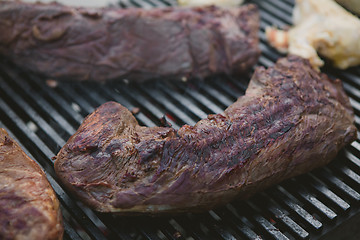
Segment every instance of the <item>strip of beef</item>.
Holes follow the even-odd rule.
[[[259,20],[258,10],[255,5],[247,5],[239,8],[227,9],[216,7],[180,8],[172,7],[146,10],[137,8],[127,9],[114,8],[100,9],[73,8],[57,4],[25,3],[17,1],[2,1],[0,5],[0,54],[10,59],[18,65],[56,79],[92,80],[101,81],[123,78],[139,81],[155,78],[168,78],[181,79],[190,77],[201,78],[214,74],[221,73],[236,75],[247,70],[255,64],[259,56],[258,40]]]
[[[47,240],[62,240],[63,232],[62,218],[58,200],[42,169],[31,159],[25,154],[17,143],[11,139],[5,130],[0,128],[0,239],[8,240],[12,239]]]
[[[127,213],[158,213],[192,211],[207,209],[227,202],[236,197],[247,198],[257,191],[288,178],[301,174],[326,164],[336,156],[339,150],[356,138],[357,129],[354,125],[353,113],[347,97],[342,88],[340,80],[334,81],[313,69],[307,60],[294,56],[279,60],[276,65],[265,70],[262,66],[256,69],[245,95],[241,97],[221,114],[210,115],[193,126],[185,125],[178,130],[167,127],[140,127],[132,114],[124,107],[114,102],[105,103],[85,119],[80,127],[59,152],[55,164],[56,173],[69,190],[97,211]]]

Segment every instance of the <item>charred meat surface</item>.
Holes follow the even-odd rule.
[[[276,65],[267,69],[260,67],[256,69],[245,95],[241,97],[221,114],[210,115],[193,126],[185,125],[178,130],[167,127],[147,127],[139,126],[135,118],[126,108],[115,102],[109,102],[104,104],[86,118],[80,127],[59,152],[55,164],[56,173],[68,189],[95,210],[105,212],[134,213],[157,213],[205,210],[227,202],[236,197],[247,198],[257,191],[288,178],[301,174],[326,164],[333,159],[341,148],[355,139],[357,130],[353,123],[353,112],[348,99],[342,88],[340,80],[334,81],[313,69],[307,60],[294,56],[279,60]]]
[[[5,130],[0,128],[0,239],[8,240],[13,239],[53,240],[62,239],[63,233],[62,217],[58,200],[42,169],[31,159],[25,154],[17,143],[11,139]]]
[[[49,77],[59,79],[87,80],[102,81],[123,78],[130,80],[140,81],[155,78],[167,78],[182,79],[191,77],[202,78],[214,74],[221,73],[236,75],[247,70],[255,64],[260,54],[258,46],[259,14],[256,5],[248,5],[231,9],[226,9],[213,6],[207,7],[189,8],[171,7],[146,10],[135,8],[127,9],[113,8],[101,9],[73,8],[57,4],[25,3],[17,1],[2,1],[0,5],[0,54],[10,59],[19,66],[41,73]]]

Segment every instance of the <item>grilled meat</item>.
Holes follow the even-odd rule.
[[[80,127],[59,152],[55,164],[56,173],[69,190],[95,210],[105,212],[134,213],[159,213],[203,210],[227,202],[236,197],[247,198],[257,191],[288,178],[301,174],[326,164],[333,159],[341,148],[355,139],[357,130],[353,123],[353,112],[339,80],[332,81],[324,74],[319,73],[312,68],[308,61],[296,56],[291,56],[278,61],[275,66],[266,70],[262,67],[257,68],[245,94],[225,110],[223,114],[210,115],[193,126],[185,125],[178,130],[168,127],[140,127],[132,114],[124,107],[114,102],[105,103],[86,118]]]
[[[42,169],[31,159],[25,154],[17,143],[11,139],[5,130],[0,128],[0,224],[0,239],[8,240],[12,239],[45,240],[51,240],[62,239],[63,231],[62,218],[57,198]]]
[[[122,78],[139,81],[155,78],[167,78],[182,79],[190,77],[203,78],[209,75],[220,73],[235,75],[245,71],[254,65],[259,57],[258,38],[259,20],[258,11],[255,5],[247,5],[239,8],[225,9],[212,6],[193,8],[159,8],[147,10],[135,8],[129,9],[110,8],[106,9],[74,8],[57,4],[25,3],[14,1],[2,1],[0,8],[0,54],[10,59],[19,66],[44,74],[49,77],[59,79],[89,80],[102,81]]]

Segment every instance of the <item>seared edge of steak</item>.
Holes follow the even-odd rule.
[[[68,7],[59,4],[25,3],[18,1],[1,1],[0,11],[0,54],[7,57],[18,65],[57,79],[89,80],[102,81],[121,78],[138,81],[156,78],[174,78],[178,79],[192,77],[202,78],[217,73],[236,74],[246,71],[255,64],[260,54],[258,45],[259,13],[257,7],[251,4],[237,8],[227,9],[216,7],[179,8],[173,7],[148,9],[132,8],[128,9],[112,8],[97,9]]]
[[[5,130],[0,127],[0,239],[44,239],[55,240],[62,239],[63,233],[62,216],[60,210],[59,202],[54,192],[43,171],[36,162],[29,158],[15,141],[11,139]]]
[[[245,198],[268,186],[324,165],[334,158],[340,149],[355,139],[357,131],[354,122],[352,108],[339,80],[332,81],[324,74],[319,73],[312,68],[307,61],[294,56],[279,60],[276,65],[266,70],[262,67],[257,68],[249,84],[246,94],[225,110],[223,114],[210,115],[193,126],[186,125],[177,130],[167,127],[140,127],[132,114],[124,107],[114,102],[105,103],[86,118],[75,134],[71,137],[58,154],[55,164],[56,173],[69,190],[94,209],[102,212],[139,213],[143,212],[150,213],[193,211],[212,208],[213,206],[225,203],[236,197]]]

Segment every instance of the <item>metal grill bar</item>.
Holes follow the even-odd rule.
[[[78,127],[85,116],[105,101],[116,101],[133,111],[140,124],[148,126],[160,126],[162,116],[177,129],[184,124],[193,124],[210,114],[223,112],[226,107],[245,92],[251,74],[239,79],[222,76],[210,78],[205,81],[174,82],[164,81],[155,81],[141,85],[114,82],[105,84],[68,82],[58,82],[57,86],[49,87],[43,77],[23,71],[7,61],[0,60],[0,127],[6,128],[22,145],[25,151],[43,167],[60,200],[65,224],[65,239],[229,239],[309,239],[332,238],[340,227],[360,219],[360,141],[358,140],[348,147],[328,166],[296,178],[291,179],[258,194],[246,202],[237,200],[224,206],[205,213],[151,218],[147,217],[117,217],[91,211],[66,191],[56,177],[51,159]],[[258,5],[261,12],[260,37],[260,46],[262,53],[258,65],[269,67],[282,55],[267,45],[264,33],[266,26],[276,25],[281,27],[291,24],[292,0],[276,1],[254,0],[250,1]],[[323,70],[332,76],[342,79],[355,111],[357,128],[360,123],[360,67],[345,71],[339,71],[328,67]],[[176,5],[176,0],[121,0],[120,5],[124,7],[147,7]]]

